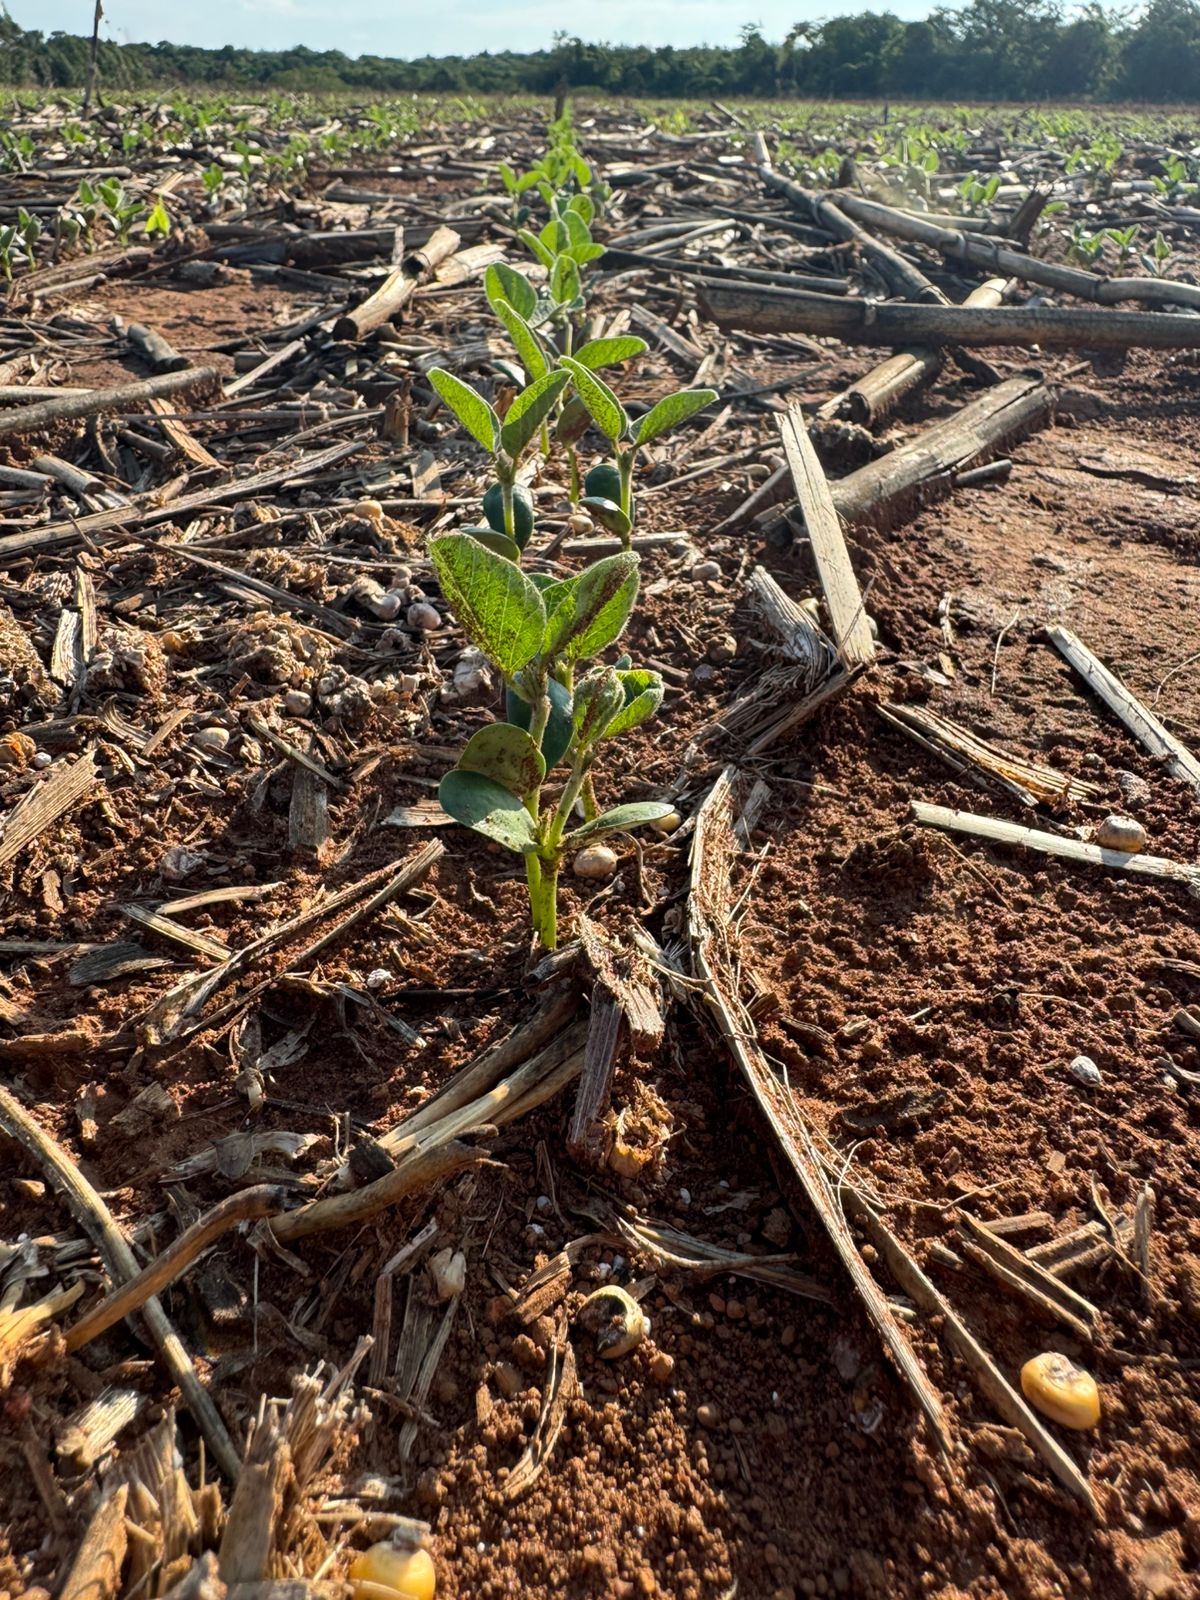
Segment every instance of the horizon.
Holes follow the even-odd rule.
[[[338,50],[351,57],[366,55],[408,60],[419,58],[549,49],[562,22],[561,7],[543,0],[510,13],[477,0],[451,7],[428,0],[400,9],[388,0],[345,0],[335,11],[315,0],[211,0],[207,7],[173,14],[171,30],[163,32],[162,7],[153,0],[112,0],[106,6],[100,37],[117,44],[154,44],[164,40],[180,46],[282,50],[303,46],[317,51]],[[908,20],[928,15],[933,0],[897,0],[876,9],[858,0],[832,0],[795,4],[793,0],[764,0],[736,18],[723,0],[694,0],[653,11],[631,0],[613,0],[604,8],[605,28],[583,42],[652,47],[730,46],[736,44],[743,27],[755,23],[769,40],[780,41],[797,21],[882,9]],[[93,0],[9,0],[8,13],[22,29],[91,36]],[[963,0],[950,0],[956,10]]]

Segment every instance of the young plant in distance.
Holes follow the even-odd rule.
[[[466,533],[451,533],[433,539],[429,552],[445,598],[471,642],[500,670],[509,691],[529,710],[528,727],[499,721],[476,731],[439,787],[440,804],[456,820],[525,859],[532,928],[546,949],[557,944],[557,883],[565,855],[610,833],[656,821],[671,811],[660,801],[622,804],[571,827],[571,814],[605,742],[632,730],[653,715],[663,696],[659,674],[626,666],[585,665],[620,638],[635,602],[639,583],[638,557],[629,551],[606,558],[568,579],[534,578]],[[547,766],[564,760],[568,772],[556,802],[542,803]],[[548,761],[544,739],[556,708],[565,730],[562,746]]]
[[[709,389],[680,390],[662,399],[634,423],[609,386],[576,357],[563,355],[559,363],[571,373],[578,395],[601,433],[612,443],[616,466],[607,463],[590,470],[585,481],[586,495],[580,502],[596,521],[621,539],[628,550],[635,513],[632,486],[634,464],[639,450],[695,414],[717,398],[716,391]]]

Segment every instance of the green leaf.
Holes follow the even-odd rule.
[[[517,396],[506,414],[501,432],[501,440],[504,451],[515,462],[527,446],[535,437],[542,423],[551,412],[569,376],[560,369],[545,372]]]
[[[696,389],[679,391],[661,400],[639,422],[635,436],[638,446],[644,445],[673,428],[705,407],[718,397],[715,390],[707,389]]]
[[[536,852],[538,841],[534,821],[520,798],[492,780],[478,773],[465,771],[456,768],[445,775],[439,786],[438,797],[443,809],[458,822],[491,839],[517,854],[528,855]]]
[[[461,754],[457,764],[459,770],[476,773],[490,779],[511,792],[524,796],[537,789],[545,776],[546,762],[528,732],[508,722],[495,722],[477,730]]]
[[[548,370],[548,361],[540,343],[524,318],[502,297],[492,301],[493,310],[507,330],[527,375],[530,381],[543,377]]]
[[[564,849],[573,850],[586,842],[610,833],[626,830],[656,821],[670,814],[674,808],[670,805],[662,802],[632,802],[613,808],[565,836],[562,842]],[[442,800],[444,808],[449,809]]]
[[[555,429],[555,437],[560,443],[573,444],[583,437],[591,423],[590,413],[579,395],[575,394],[566,401],[560,414]]]
[[[663,701],[664,687],[660,673],[647,669],[617,671],[622,686],[625,702],[606,728],[603,737],[612,739],[646,722],[657,710]]]
[[[493,454],[498,448],[500,429],[499,418],[489,403],[473,389],[445,369],[433,368],[427,373],[431,383],[448,408],[484,449]]]
[[[595,212],[595,206],[591,197],[586,194],[576,194],[571,199],[568,206],[569,211],[577,212],[586,224],[590,225],[594,218]]]
[[[567,305],[580,297],[581,293],[578,265],[569,253],[557,255],[550,276],[550,292],[552,298],[558,306]]]
[[[517,543],[506,535],[489,527],[471,527],[461,530],[486,548],[507,560],[516,564],[520,562],[521,550]]]
[[[604,667],[591,671],[577,683],[574,697],[573,718],[576,748],[584,751],[606,736],[606,732],[614,718],[624,709],[625,692],[620,679],[613,669]]]
[[[523,274],[503,261],[489,265],[485,274],[485,290],[490,303],[494,306],[498,298],[506,300],[526,321],[532,316],[537,306],[537,293]]]
[[[626,415],[617,397],[605,383],[576,359],[564,355],[559,362],[574,378],[576,388],[598,428],[614,443],[624,435],[628,426]]]
[[[552,677],[547,684],[551,708],[542,742],[541,750],[548,770],[558,765],[570,748],[574,731],[572,715],[573,705],[571,691]],[[532,720],[532,707],[515,690],[507,689],[506,694],[506,718],[518,728],[528,730]]]
[[[645,352],[648,346],[646,341],[636,336],[625,336],[590,340],[575,352],[574,359],[590,370],[617,365]]]
[[[572,250],[576,248],[586,246],[592,243],[591,236],[587,224],[577,211],[568,208],[561,218],[566,231],[569,246]]]
[[[542,650],[545,656],[561,656],[570,663],[595,656],[621,635],[636,600],[639,582],[639,562],[637,556],[629,552],[621,552],[596,562],[576,577],[563,581],[542,593],[548,619]]]
[[[568,247],[571,242],[565,225],[554,216],[544,225],[539,236],[544,246],[556,256]]]
[[[523,572],[508,559],[488,549],[467,533],[450,533],[432,540],[429,553],[446,599],[467,636],[508,678],[537,654],[546,628],[546,609],[538,589]]]
[[[517,192],[518,179],[514,169],[502,160],[496,167],[507,192],[511,194]]]
[[[518,230],[518,238],[531,252],[540,263],[548,270],[553,268],[555,261],[554,253],[534,234],[525,228]]]
[[[585,496],[579,501],[579,505],[607,532],[624,540],[632,528],[631,519],[625,514],[617,503],[606,498],[595,496]]]
[[[583,266],[597,259],[606,254],[606,247],[600,243],[588,242],[571,246],[567,253],[570,259],[579,266]]]

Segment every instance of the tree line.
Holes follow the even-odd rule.
[[[1135,13],[1089,0],[1068,7],[1057,0],[972,0],[960,10],[938,5],[923,20],[905,21],[887,11],[868,11],[795,25],[782,41],[771,42],[757,25],[746,25],[736,46],[644,47],[590,42],[559,32],[548,50],[402,60],[296,47],[278,50],[202,49],[168,42],[100,45],[100,82],[119,89],[180,84],[306,91],[551,93],[559,84],[611,94],[661,97],[876,98],[1035,101],[1071,99],[1200,102],[1200,0],[1151,0]],[[0,14],[0,82],[13,86],[79,88],[86,76],[89,41],[81,36],[24,30]]]

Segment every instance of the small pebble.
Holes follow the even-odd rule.
[[[690,576],[694,581],[703,582],[718,579],[722,576],[722,570],[717,562],[709,560],[697,563],[691,570]]]
[[[732,634],[724,634],[713,639],[708,645],[706,652],[707,658],[710,663],[717,666],[727,664],[736,658],[738,651],[737,639]]]
[[[406,619],[409,627],[417,631],[430,632],[438,630],[441,625],[441,618],[435,607],[424,601],[419,601],[409,606]]]
[[[385,591],[368,602],[370,608],[377,618],[386,622],[394,621],[399,614],[403,604],[403,596],[395,591]]]
[[[52,762],[52,757],[50,753],[45,751],[39,751],[32,757],[32,764],[34,768],[40,770],[49,766]]]
[[[1152,796],[1151,785],[1138,774],[1125,770],[1117,772],[1117,783],[1123,797],[1128,804],[1135,805],[1148,801]]]
[[[696,1408],[696,1418],[702,1427],[712,1430],[718,1425],[719,1417],[718,1409],[714,1404],[702,1403]]]
[[[428,1262],[428,1268],[438,1299],[446,1301],[462,1294],[466,1281],[466,1262],[464,1253],[446,1247],[436,1253]]]
[[[380,967],[372,970],[367,976],[366,983],[368,990],[374,990],[379,989],[389,982],[393,975],[389,969]]]
[[[1147,842],[1146,830],[1134,819],[1117,815],[1110,815],[1101,822],[1095,832],[1094,842],[1102,848],[1131,853],[1142,852]]]
[[[585,879],[600,880],[611,878],[617,869],[618,861],[616,853],[607,845],[597,844],[587,846],[576,854],[571,867],[575,875]]]
[[[1102,1081],[1102,1074],[1095,1062],[1089,1057],[1085,1055],[1077,1055],[1069,1064],[1069,1072],[1075,1080],[1086,1087],[1092,1088],[1101,1086]]]
[[[217,726],[210,726],[201,729],[194,735],[193,742],[203,750],[213,753],[223,753],[228,747],[230,740],[230,734],[227,729]]]
[[[283,702],[284,711],[287,715],[300,718],[310,716],[313,709],[312,697],[306,691],[293,689],[286,692]]]
[[[525,1388],[525,1383],[515,1366],[508,1362],[499,1362],[496,1366],[494,1376],[497,1388],[505,1398],[512,1399]]]
[[[665,1383],[669,1382],[673,1375],[675,1364],[674,1357],[667,1352],[658,1349],[653,1355],[650,1366],[651,1375],[656,1382]]]

